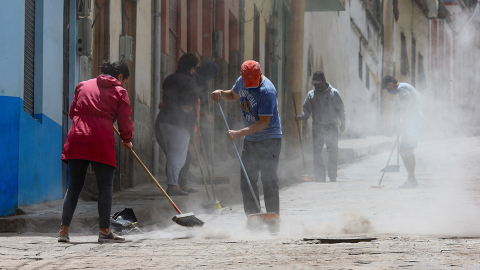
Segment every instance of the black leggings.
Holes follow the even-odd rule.
[[[97,185],[99,191],[98,200],[99,228],[110,228],[110,217],[112,202],[113,179],[115,168],[109,165],[87,160],[71,159],[67,161],[70,171],[70,182],[69,187],[65,195],[63,207],[62,221],[61,225],[65,225],[70,226],[77,204],[79,196],[83,188],[88,166],[91,163],[94,172],[96,177]]]

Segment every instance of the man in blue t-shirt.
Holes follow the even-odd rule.
[[[245,135],[242,153],[242,159],[253,189],[258,201],[259,195],[257,184],[259,172],[261,172],[265,202],[267,212],[274,212],[279,214],[279,195],[277,171],[281,146],[281,142],[282,134],[280,120],[278,113],[278,102],[276,89],[269,79],[262,75],[259,62],[250,60],[243,63],[241,69],[241,75],[231,90],[217,90],[211,93],[211,97],[216,103],[222,98],[227,101],[231,102],[239,100],[243,116],[244,128],[239,130],[228,130],[226,135],[230,142]],[[246,178],[242,172],[241,177],[241,189],[243,196],[244,208],[246,215],[258,213],[258,211],[248,185]]]

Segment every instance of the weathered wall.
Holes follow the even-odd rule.
[[[272,15],[270,18],[270,26],[272,30],[272,36],[270,44],[271,60],[270,79],[275,86],[277,91],[278,105],[279,112],[281,119],[282,127],[285,127],[286,113],[286,108],[287,102],[291,99],[287,96],[288,60],[289,62],[288,51],[290,16],[290,0],[283,0],[281,1],[272,1]]]
[[[311,82],[312,76],[315,71],[324,70],[327,80],[334,88],[338,89],[344,101],[347,119],[346,123],[347,129],[343,136],[356,137],[371,135],[377,133],[380,103],[380,86],[382,49],[380,35],[376,27],[367,17],[366,9],[361,0],[354,0],[345,2],[345,11],[335,12],[309,12],[305,13],[303,92],[303,98],[309,90],[313,89]],[[304,129],[306,137],[311,136],[311,119]],[[359,54],[362,55],[361,70],[361,75],[359,74],[360,64]],[[354,27],[350,21],[354,21],[358,28]],[[362,34],[365,38],[366,43],[361,41]],[[369,82],[369,87],[367,87],[367,75]]]
[[[144,164],[152,171],[154,127],[154,120],[152,116],[152,85],[153,81],[152,72],[152,34],[152,6],[150,1],[137,1],[137,12],[136,51],[134,57],[136,57],[135,82],[135,87],[136,95],[134,108],[135,122],[135,127],[134,148]],[[134,170],[133,181],[134,185],[151,181],[148,176],[138,162],[134,159]]]
[[[5,79],[0,82],[0,113],[4,116],[0,122],[2,133],[1,137],[7,148],[0,155],[0,168],[2,175],[0,182],[1,197],[0,202],[0,216],[12,214],[17,206],[33,204],[47,200],[60,199],[62,195],[62,168],[60,159],[62,146],[62,134],[63,60],[62,56],[63,44],[63,1],[59,4],[52,0],[38,0],[35,4],[35,48],[34,79],[34,117],[24,111],[24,87],[25,5],[24,1],[11,1],[0,13],[0,22],[11,27],[4,27],[0,32],[3,38],[0,44],[2,52],[1,56],[0,71]]]
[[[244,39],[245,43],[245,48],[244,61],[253,59],[254,23],[255,6],[260,14],[260,59],[256,59],[260,64],[262,68],[264,68],[265,60],[265,36],[267,32],[266,26],[269,23],[271,11],[271,5],[270,0],[255,0],[251,1],[245,1],[245,16],[244,31],[245,35]]]
[[[396,20],[396,37],[395,39],[397,48],[395,57],[396,67],[395,77],[401,82],[411,83],[412,81],[412,38],[415,38],[416,42],[416,56],[420,53],[424,56],[424,67],[428,67],[429,59],[429,21],[416,4],[412,1],[398,1],[399,17],[397,22]],[[410,73],[406,75],[402,74],[400,66],[401,60],[401,34],[405,34],[407,47],[408,61],[410,69]],[[419,64],[418,57],[416,57],[416,64],[415,69],[417,73]],[[425,69],[427,81],[428,81],[429,75],[428,69]],[[420,91],[428,89],[417,89]],[[416,77],[418,83],[418,75]]]

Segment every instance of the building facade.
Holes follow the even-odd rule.
[[[68,129],[68,113],[70,90],[74,89],[78,70],[78,57],[76,56],[75,27],[67,27],[75,24],[75,5],[70,5],[70,1],[38,0],[25,0],[23,1],[9,1],[1,11],[0,21],[11,27],[3,27],[0,31],[2,38],[0,46],[3,52],[0,56],[1,61],[0,70],[4,79],[0,83],[0,109],[3,116],[0,124],[2,131],[1,137],[7,148],[0,155],[0,164],[2,175],[0,182],[0,216],[14,214],[18,205],[28,205],[44,201],[62,198],[67,185],[66,168],[60,160],[63,140]]]
[[[378,131],[379,123],[381,92],[380,81],[381,77],[383,48],[382,44],[381,1],[353,0],[344,2],[344,10],[315,12],[305,12],[305,27],[303,52],[303,71],[302,98],[313,88],[311,81],[313,73],[319,70],[324,71],[328,82],[339,91],[345,104],[347,119],[347,129],[344,136],[351,137],[357,137],[375,135]],[[304,136],[311,137],[311,124],[303,126]]]

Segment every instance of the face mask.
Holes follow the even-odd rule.
[[[212,77],[209,77],[205,78],[206,81],[208,81],[212,80]]]
[[[387,89],[390,94],[395,95],[399,93],[395,90],[393,89],[392,89]]]
[[[327,86],[326,85],[324,86],[320,84],[316,84],[315,86],[314,84],[315,89],[316,89],[322,92],[327,90]]]

